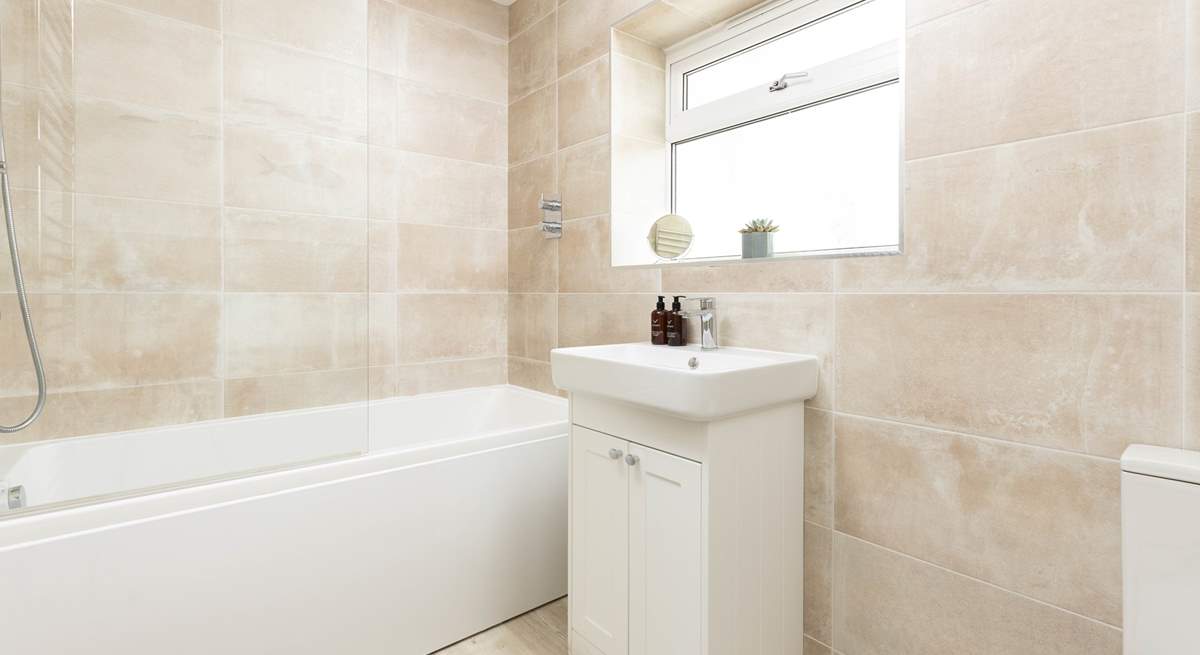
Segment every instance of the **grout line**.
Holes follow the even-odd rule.
[[[223,11],[219,11],[217,27],[210,27],[184,19],[157,13],[123,4],[119,4],[110,0],[77,0],[77,4],[91,4],[100,5],[128,13],[143,16],[184,26],[195,30],[218,34],[222,33]],[[78,5],[74,12],[78,14]]]
[[[966,5],[945,13],[911,24],[906,24],[905,28],[906,32],[915,28],[920,27],[951,17],[988,2],[990,0],[974,0]]]
[[[397,9],[413,12],[432,19],[443,24],[463,29],[473,33],[497,44],[502,44],[507,45],[511,40],[511,35],[502,36],[498,36],[439,15],[408,5],[401,6],[392,0],[384,0],[390,4],[395,5]],[[507,33],[508,29],[507,23],[505,27]],[[368,30],[369,28],[369,16],[368,18]]]

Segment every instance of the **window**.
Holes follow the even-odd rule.
[[[778,2],[669,50],[668,140],[670,147],[670,207],[693,223],[696,239],[686,259],[728,258],[741,256],[737,229],[754,218],[768,218],[782,228],[775,236],[775,254],[854,254],[898,252],[900,240],[900,171],[902,152],[901,38],[904,18],[902,0],[794,0]]]

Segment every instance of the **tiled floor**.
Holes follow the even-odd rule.
[[[566,655],[568,651],[567,642],[567,600],[563,598],[439,651],[435,655]]]

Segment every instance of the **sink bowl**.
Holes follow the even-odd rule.
[[[555,386],[573,393],[591,394],[638,405],[689,420],[709,421],[782,403],[810,399],[817,391],[818,361],[812,356],[739,348],[724,348],[704,352],[697,346],[678,347],[658,346],[647,343],[633,343],[555,349],[550,353]]]

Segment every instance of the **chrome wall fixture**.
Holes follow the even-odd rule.
[[[540,208],[543,214],[540,224],[540,228],[545,239],[561,239],[563,230],[562,207],[562,201],[559,194],[542,194],[540,202]]]

